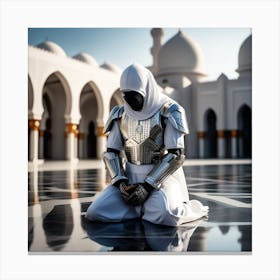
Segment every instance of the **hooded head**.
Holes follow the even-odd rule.
[[[164,104],[170,100],[168,97],[161,93],[159,88],[151,72],[146,68],[139,64],[132,64],[126,68],[123,72],[121,76],[120,83],[120,89],[124,94],[124,109],[127,114],[131,117],[138,120],[142,120],[147,119],[154,115],[160,108]]]

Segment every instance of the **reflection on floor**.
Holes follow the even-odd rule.
[[[103,189],[106,184],[105,171],[97,165],[89,165],[80,169],[72,168],[65,170],[56,170],[52,167],[47,170],[39,169],[34,166],[28,175],[28,247],[30,253],[53,252],[90,253],[114,251],[131,252],[191,252],[216,253],[251,252],[252,245],[251,232],[252,228],[251,163],[203,165],[203,160],[198,166],[183,166],[191,198],[199,199],[204,205],[208,205],[210,209],[208,220],[201,220],[175,228],[156,225],[139,220],[128,221],[121,223],[94,223],[87,221],[84,217],[85,212],[95,194]]]

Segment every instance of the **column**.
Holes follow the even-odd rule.
[[[231,141],[231,157],[233,158],[237,158],[237,144],[238,130],[232,130],[230,131]]]
[[[205,156],[204,150],[205,132],[201,131],[198,131],[197,133],[199,144],[199,158],[204,158]]]
[[[103,157],[103,153],[105,152],[106,148],[106,136],[107,135],[103,134],[103,131],[104,127],[103,126],[99,126],[98,128],[97,126],[97,159],[102,159]]]
[[[225,134],[223,130],[219,130],[217,131],[218,143],[218,158],[225,158]]]
[[[66,146],[66,159],[72,162],[73,161],[77,161],[77,151],[76,146],[77,146],[78,128],[78,124],[71,123],[67,123],[66,126],[66,139],[67,137]]]
[[[39,134],[38,134],[40,122],[39,120],[31,119],[28,120],[28,124],[30,131],[30,136],[29,134],[30,140],[30,146],[29,155],[30,161],[34,161],[32,162],[38,161],[38,138]]]

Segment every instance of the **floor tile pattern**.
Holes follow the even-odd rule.
[[[28,173],[28,247],[30,253],[89,253],[112,252],[175,252],[204,253],[250,253],[252,249],[252,203],[251,164],[211,165],[183,166],[191,199],[198,199],[205,205],[209,206],[210,210],[208,220],[204,219],[175,228],[156,225],[139,220],[135,220],[122,223],[96,223],[88,222],[84,217],[85,212],[95,195],[105,187],[106,176],[101,168],[75,169],[43,171],[33,170]]]

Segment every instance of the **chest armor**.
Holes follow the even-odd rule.
[[[141,164],[153,164],[163,155],[164,151],[164,141],[163,137],[164,131],[161,122],[161,115],[160,111],[153,116],[149,119],[145,120],[139,120],[133,119],[124,113],[120,121],[120,129],[122,136],[124,140],[124,150],[128,161],[134,164],[140,165]]]

